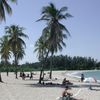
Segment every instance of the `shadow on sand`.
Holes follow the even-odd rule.
[[[50,83],[42,84],[36,83],[34,84],[23,84],[26,86],[30,86],[34,88],[35,86],[35,88],[37,87],[41,88],[40,87],[44,88],[42,87],[54,87],[65,88],[65,86],[61,84],[55,83]]]

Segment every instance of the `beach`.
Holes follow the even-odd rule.
[[[5,83],[0,83],[0,100],[57,100],[57,98],[61,96],[62,92],[64,89],[64,87],[62,87],[59,85],[40,85],[36,83],[38,83],[39,75],[40,72],[35,72],[34,71],[35,75],[33,75],[33,79],[29,80],[31,79],[27,78],[24,80],[23,81],[21,77],[18,77],[18,79],[15,79],[15,74],[13,73],[9,73],[9,77],[6,76],[6,73],[2,73],[2,79],[4,82]],[[66,79],[73,83],[74,84],[74,88],[73,86],[70,91],[72,92],[75,98],[83,100],[100,100],[100,88],[99,84],[94,84],[95,87],[94,88],[93,86],[91,91],[88,87],[88,85],[86,86],[84,86],[85,83],[78,82],[80,81],[74,78],[68,77],[66,77]],[[53,79],[51,80],[47,80],[49,75],[48,76],[48,72],[45,72],[46,76],[45,74],[45,81],[46,79],[45,83],[51,82],[55,84],[61,84],[63,79],[64,77],[65,79],[64,73],[66,72],[64,71],[53,71]],[[97,85],[97,87],[95,86]]]

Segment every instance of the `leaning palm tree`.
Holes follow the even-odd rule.
[[[70,36],[70,34],[66,27],[62,24],[60,22],[61,20],[66,19],[72,17],[72,15],[71,15],[67,12],[68,8],[66,7],[62,7],[61,9],[57,9],[53,3],[49,3],[51,4],[48,6],[43,7],[42,11],[41,15],[42,13],[42,17],[37,21],[41,21],[42,20],[47,22],[47,27],[45,27],[43,31],[45,35],[46,34],[49,34],[45,36],[49,36],[45,38],[47,38],[46,44],[47,42],[48,44],[48,48],[51,53],[51,56],[53,56],[55,52],[59,51],[57,50],[61,50],[63,49],[62,46],[65,46],[64,39],[64,38],[68,38],[66,37]],[[52,69],[50,66],[50,78],[53,76],[51,76],[52,74]],[[64,34],[65,31],[67,34]],[[52,65],[52,60],[51,63]]]
[[[44,41],[42,36],[36,41],[35,48],[34,52],[37,52],[39,61],[41,62],[41,70],[40,74],[39,83],[41,84],[42,79],[44,74],[43,75],[44,70],[44,66],[45,62],[44,63],[46,52],[46,46],[45,41]]]
[[[20,58],[24,56],[22,56],[20,57],[19,54],[21,52],[18,52],[22,50],[23,51],[25,49],[26,45],[23,39],[21,38],[25,37],[23,38],[28,38],[28,36],[24,34],[26,33],[23,32],[24,28],[17,25],[12,25],[9,27],[10,26],[5,27],[5,31],[8,35],[9,39],[9,44],[11,48],[11,50],[13,54],[14,58],[14,63],[16,68],[18,64],[18,59]],[[16,72],[16,79],[17,77],[17,70]]]
[[[8,44],[9,38],[8,40],[8,36],[4,35],[6,36],[3,36],[0,40],[0,49],[1,59],[4,63],[5,65],[3,66],[7,66],[7,72],[7,77],[8,75],[8,68],[7,63],[8,65],[8,61],[11,56],[10,47]]]
[[[7,14],[11,15],[12,14],[12,10],[9,4],[8,3],[9,1],[14,2],[18,1],[16,0],[0,0],[0,18],[1,22],[3,19],[5,22],[6,19],[5,12],[7,12]]]

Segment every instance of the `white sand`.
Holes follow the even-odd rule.
[[[0,100],[56,100],[57,97],[61,96],[62,92],[64,89],[64,88],[56,86],[41,86],[41,87],[38,85],[32,85],[35,84],[38,82],[39,74],[39,72],[36,72],[36,76],[35,74],[33,80],[31,80],[28,78],[25,79],[27,80],[23,80],[19,77],[18,79],[15,79],[15,77],[14,73],[10,73],[8,78],[6,75],[6,73],[2,73],[2,78],[4,82],[5,83],[0,83]],[[72,93],[77,95],[74,97],[80,99],[85,100],[100,100],[100,87],[93,87],[93,90],[89,90],[88,87],[73,87],[71,90]],[[52,82],[54,83],[58,83],[61,84],[63,79],[66,76],[62,75],[65,73],[62,71],[55,71],[57,72],[53,72],[53,78],[57,78],[57,80],[53,80]],[[82,84],[79,82],[75,79],[73,79],[69,77],[66,78],[68,79],[75,84]],[[48,75],[46,71],[45,79],[46,78],[48,78]],[[46,82],[48,82],[47,80]]]

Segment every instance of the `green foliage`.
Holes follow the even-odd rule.
[[[60,55],[58,56],[54,56],[53,59],[53,68],[51,69],[56,70],[89,70],[96,69],[100,69],[100,62],[97,62],[97,60],[94,60],[94,59],[90,57],[86,58],[88,57],[82,57],[76,56],[78,57],[74,56],[76,57],[72,57],[65,55],[66,56]],[[14,65],[9,64],[6,66],[5,67],[3,63],[0,64],[0,71],[3,72],[7,72],[7,70],[10,72],[15,72],[16,70],[20,72],[21,70],[21,72],[24,71],[24,72],[27,71],[40,71],[41,69],[41,63],[39,62],[35,62],[37,63],[28,63],[21,65],[17,66],[19,67],[14,67]],[[50,70],[50,60],[51,58],[49,57],[46,62],[46,65],[44,66],[44,70]]]
[[[0,0],[0,21],[4,20],[5,22],[6,18],[6,13],[9,15],[13,14],[12,13],[12,9],[9,4],[8,2],[10,1],[11,2],[16,2],[18,0]]]
[[[64,42],[64,38],[65,39],[70,35],[68,30],[67,29],[61,22],[61,20],[63,20],[64,18],[64,20],[70,17],[72,17],[72,15],[71,15],[67,12],[68,8],[67,7],[63,7],[59,9],[57,9],[55,5],[52,3],[51,3],[47,6],[45,6],[42,8],[41,17],[38,21],[45,21],[46,23],[46,27],[44,28],[42,32],[42,36],[41,36],[43,40],[42,43],[43,43],[42,46],[46,45],[45,46],[45,48],[46,48],[48,52],[47,54],[45,52],[46,56],[48,53],[50,54],[51,52],[51,56],[50,71],[50,79],[52,76],[52,66],[54,65],[52,65],[54,53],[57,53],[58,51],[62,51],[64,45],[64,47],[66,47],[66,43]],[[46,61],[45,59],[44,61]],[[43,50],[44,52],[44,49]]]
[[[13,53],[15,65],[17,65],[19,60],[23,58],[25,54],[24,50],[26,47],[26,45],[23,39],[24,38],[28,38],[28,36],[23,32],[24,30],[24,28],[17,25],[13,25],[9,26],[6,26],[5,29],[5,33],[8,35],[9,39],[8,43],[11,48],[11,52]]]

